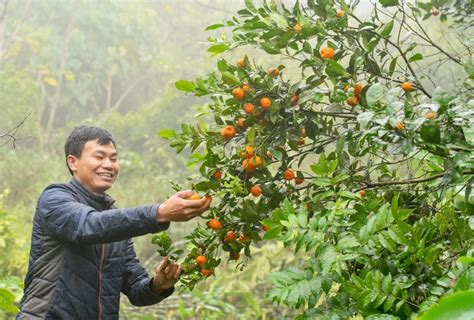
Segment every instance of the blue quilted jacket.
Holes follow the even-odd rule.
[[[120,292],[124,293],[133,305],[142,306],[155,304],[172,294],[173,288],[156,295],[150,289],[151,279],[138,261],[130,238],[167,229],[170,223],[156,223],[156,212],[158,205],[143,206],[134,208],[118,209],[113,205],[114,201],[109,195],[98,196],[90,192],[73,178],[70,183],[50,185],[44,190],[39,199],[34,218],[29,267],[25,281],[25,289],[17,319],[118,319]]]

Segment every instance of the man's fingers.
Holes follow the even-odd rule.
[[[179,265],[175,263],[173,263],[169,265],[166,271],[166,276],[169,280],[170,279],[174,278],[174,276],[179,267]]]
[[[180,191],[175,194],[175,196],[180,197],[178,198],[186,199],[192,196],[195,193],[191,190],[183,190],[185,191]]]
[[[166,256],[160,264],[159,264],[157,268],[157,272],[165,273],[166,268],[167,268],[170,263],[170,261],[168,257]]]
[[[173,276],[176,280],[177,279],[180,277],[182,270],[182,269],[180,265],[178,265],[178,267]]]

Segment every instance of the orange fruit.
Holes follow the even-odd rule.
[[[266,154],[268,158],[273,158],[273,155],[271,151],[269,149]]]
[[[220,221],[214,218],[208,221],[208,225],[211,229],[216,230],[218,230],[222,228],[222,225]]]
[[[213,178],[216,180],[220,180],[222,177],[222,171],[220,170],[216,170],[213,175]]]
[[[404,123],[401,121],[400,121],[396,123],[396,128],[402,131],[405,129]]]
[[[251,91],[252,89],[249,84],[246,83],[242,85],[242,89],[245,90],[243,91],[247,93]]]
[[[299,100],[299,96],[295,94],[295,95],[292,96],[290,100],[291,104],[293,105],[297,105]]]
[[[361,94],[363,90],[363,86],[359,83],[356,83],[354,87],[354,94],[357,96]]]
[[[289,181],[295,178],[295,174],[294,173],[291,169],[288,169],[284,171],[283,175],[284,179]]]
[[[200,255],[196,257],[195,261],[198,267],[202,267],[208,260],[205,256]]]
[[[261,157],[257,156],[255,156],[251,158],[250,157],[249,162],[253,164],[257,167],[260,167],[262,165],[262,161]]]
[[[235,99],[240,101],[244,99],[245,95],[245,91],[241,88],[239,87],[232,89],[232,95],[233,95]]]
[[[438,16],[440,12],[438,9],[434,8],[433,8],[431,12],[432,15],[434,16]]]
[[[280,75],[280,70],[278,68],[272,67],[268,69],[268,74],[271,76],[276,77]]]
[[[236,65],[242,68],[244,68],[246,66],[244,58],[241,58],[236,61]]]
[[[237,125],[238,126],[242,128],[245,128],[245,120],[247,119],[243,118],[239,118],[236,123]]]
[[[240,257],[240,253],[238,252],[230,252],[230,259],[233,260],[238,260]]]
[[[268,226],[264,225],[261,226],[263,227],[261,227],[264,232],[265,230],[265,232],[269,230],[270,228]]]
[[[256,167],[254,164],[249,161],[249,159],[244,159],[242,163],[242,166],[245,172],[250,173],[254,171],[255,171]]]
[[[366,191],[363,189],[359,191],[359,195],[362,197],[365,197],[366,195]]]
[[[346,101],[347,104],[354,107],[355,106],[357,106],[358,102],[359,101],[357,97],[353,96],[354,97],[349,97]]]
[[[334,49],[333,49],[329,47],[323,47],[320,53],[322,58],[325,59],[331,59],[333,58],[335,53]]]
[[[296,34],[297,32],[298,34],[301,33],[302,29],[302,28],[301,24],[297,23],[293,28]]]
[[[260,187],[261,186],[255,185],[251,187],[250,192],[254,197],[259,197],[262,193],[262,191]]]
[[[413,89],[413,85],[409,82],[403,82],[402,85],[402,89],[405,91],[411,91]]]
[[[304,178],[300,177],[295,177],[295,184],[298,185],[302,184],[304,182]]]
[[[436,113],[434,112],[430,112],[426,114],[425,117],[425,118],[429,119],[433,119],[436,118]]]
[[[341,9],[337,9],[339,10],[336,10],[336,15],[339,19],[340,18],[344,17],[345,13],[345,11]]]
[[[241,157],[245,159],[248,159],[253,157],[254,155],[254,148],[251,146],[245,146],[243,151],[241,153]]]
[[[231,242],[235,240],[235,233],[232,231],[228,231],[226,234],[225,239],[223,239],[227,242]]]
[[[225,140],[229,140],[233,138],[235,136],[236,132],[236,131],[235,127],[231,125],[227,125],[227,126],[223,128],[220,130],[220,134]]]
[[[245,103],[244,103],[243,107],[244,111],[248,114],[253,114],[255,110],[255,108],[254,104],[253,104],[249,102]]]
[[[270,108],[270,107],[272,103],[272,102],[268,97],[264,97],[260,99],[260,105],[263,109],[267,110],[266,109]]]
[[[199,194],[194,194],[187,199],[189,200],[201,200],[201,196],[200,198]]]
[[[202,269],[201,272],[201,274],[205,276],[206,277],[207,277],[213,274],[213,270],[211,269]]]

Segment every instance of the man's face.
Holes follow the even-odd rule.
[[[67,161],[70,168],[73,172],[73,176],[84,186],[90,191],[97,194],[101,194],[111,187],[119,173],[119,166],[116,149],[112,143],[104,145],[100,145],[96,139],[92,141],[89,141],[85,144],[80,158],[70,155],[67,156]]]

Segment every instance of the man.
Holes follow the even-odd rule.
[[[119,164],[115,143],[110,133],[103,129],[89,126],[79,126],[72,131],[65,144],[66,163],[72,176],[70,183],[49,185],[40,196],[34,218],[30,257],[24,292],[17,319],[118,319],[120,291],[126,294],[132,304],[139,306],[155,304],[172,294],[181,272],[180,266],[166,258],[157,266],[154,276],[150,278],[137,259],[130,238],[167,229],[171,221],[187,221],[203,213],[210,205],[210,199],[204,198],[198,201],[186,200],[194,193],[190,191],[179,192],[160,205],[156,204],[124,209],[117,209],[112,198],[104,192],[114,184],[119,172]]]

